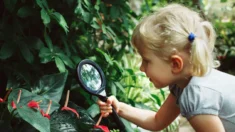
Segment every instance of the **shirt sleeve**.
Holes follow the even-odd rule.
[[[205,114],[218,115],[222,104],[221,105],[222,101],[221,93],[212,89],[195,85],[191,85],[187,87],[183,89],[183,91],[180,98],[179,99],[179,105],[182,116],[186,117],[188,120],[192,117],[196,115],[203,114]]]

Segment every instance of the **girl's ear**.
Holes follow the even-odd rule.
[[[177,74],[181,72],[183,68],[184,63],[183,65],[183,59],[178,55],[172,55],[171,58],[171,65],[172,73]]]

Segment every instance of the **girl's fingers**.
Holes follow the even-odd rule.
[[[101,106],[105,105],[109,105],[107,103],[100,100],[99,101],[98,99],[97,104]]]
[[[102,113],[102,117],[106,117],[109,116],[109,113]]]
[[[107,117],[109,114],[113,112],[112,110],[112,108],[113,110],[112,105],[116,111],[117,112],[119,112],[119,102],[116,98],[115,96],[110,96],[107,100],[107,102],[104,102],[100,100],[97,101],[98,106],[99,104],[100,110],[100,111],[103,115],[103,117]]]
[[[100,109],[105,110],[112,110],[112,106],[100,106]]]
[[[106,107],[102,107],[101,109],[100,107],[100,112],[103,113],[112,113],[112,108]]]
[[[110,96],[108,100],[107,101],[107,102],[112,104],[117,113],[119,112],[119,108],[118,104],[119,102],[116,98],[115,96]]]

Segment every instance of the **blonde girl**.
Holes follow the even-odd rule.
[[[136,108],[122,102],[120,102],[113,96],[109,97],[108,102],[97,101],[101,112],[106,117],[112,112],[110,104],[114,106],[120,116],[130,121],[143,128],[150,130],[161,130],[165,128],[180,114],[188,119],[195,131],[204,132],[221,132],[225,131],[230,132],[235,131],[235,77],[231,75],[221,72],[215,69],[219,64],[214,58],[214,54],[215,32],[212,26],[209,22],[202,19],[197,12],[191,10],[181,5],[173,4],[162,8],[146,17],[136,26],[132,38],[132,43],[142,58],[142,63],[140,68],[155,86],[157,88],[163,88],[168,86],[171,92],[162,106],[157,112]]]

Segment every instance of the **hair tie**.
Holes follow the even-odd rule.
[[[188,37],[188,40],[191,42],[193,42],[196,36],[191,32]]]

